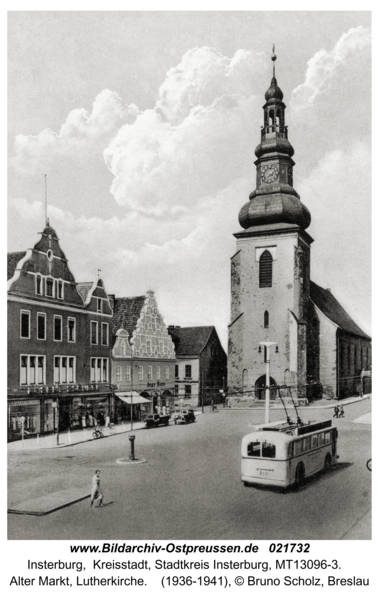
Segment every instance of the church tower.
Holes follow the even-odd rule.
[[[270,352],[270,385],[290,385],[293,396],[305,397],[307,373],[306,354],[307,314],[310,290],[310,247],[313,240],[305,230],[310,226],[311,216],[293,186],[294,150],[288,139],[288,128],[285,121],[285,106],[282,92],[275,77],[275,54],[273,54],[273,76],[270,86],[265,95],[266,102],[263,107],[263,125],[261,129],[261,140],[255,151],[256,159],[256,189],[249,195],[249,201],[240,209],[239,222],[243,230],[235,234],[237,241],[237,250],[231,260],[231,321],[229,326],[228,381],[229,394],[238,393],[238,397],[251,398],[265,398],[266,348],[260,345],[261,341],[276,342]],[[270,397],[278,396],[274,387]]]

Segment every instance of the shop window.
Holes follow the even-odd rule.
[[[108,323],[102,323],[102,345],[108,345],[108,339],[109,335],[108,334],[109,330],[109,326]]]
[[[40,340],[45,340],[46,338],[46,314],[44,313],[37,313],[37,339]]]
[[[20,315],[20,337],[25,339],[29,339],[30,337],[30,311],[21,310]]]
[[[69,342],[75,342],[76,340],[76,319],[74,318],[69,317],[67,321],[67,337]]]
[[[259,265],[259,288],[268,287],[272,287],[272,263],[273,261],[271,253],[266,249],[262,254],[260,258]]]
[[[96,321],[91,321],[91,328],[90,332],[91,342],[92,345],[96,345],[98,342],[98,322]]]
[[[62,341],[62,317],[60,316],[54,316],[54,341]]]

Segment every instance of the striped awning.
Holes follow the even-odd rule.
[[[121,400],[122,401],[129,404],[135,404],[150,403],[153,401],[151,400],[141,396],[138,392],[134,391],[130,391],[128,392],[123,392],[115,393],[115,396]]]

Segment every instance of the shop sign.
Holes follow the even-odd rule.
[[[39,405],[41,401],[37,400],[21,400],[19,401],[10,401],[10,404],[13,406],[22,406]]]

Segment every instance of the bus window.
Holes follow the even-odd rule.
[[[310,450],[311,448],[311,436],[309,435],[308,437],[304,438],[303,443],[304,441],[304,450]]]
[[[260,442],[250,442],[247,447],[247,455],[250,456],[260,456]]]
[[[326,432],[325,433],[325,444],[330,443],[331,439],[331,433],[332,432],[328,431]]]
[[[316,448],[317,446],[317,438],[318,438],[317,434],[316,434],[312,436],[312,448]]]
[[[263,442],[262,445],[262,457],[271,458],[275,458],[276,452],[276,446],[267,442]]]
[[[303,449],[303,440],[299,440],[294,442],[294,456],[295,456],[301,453]]]
[[[318,434],[318,446],[322,446],[324,443],[324,432]]]

